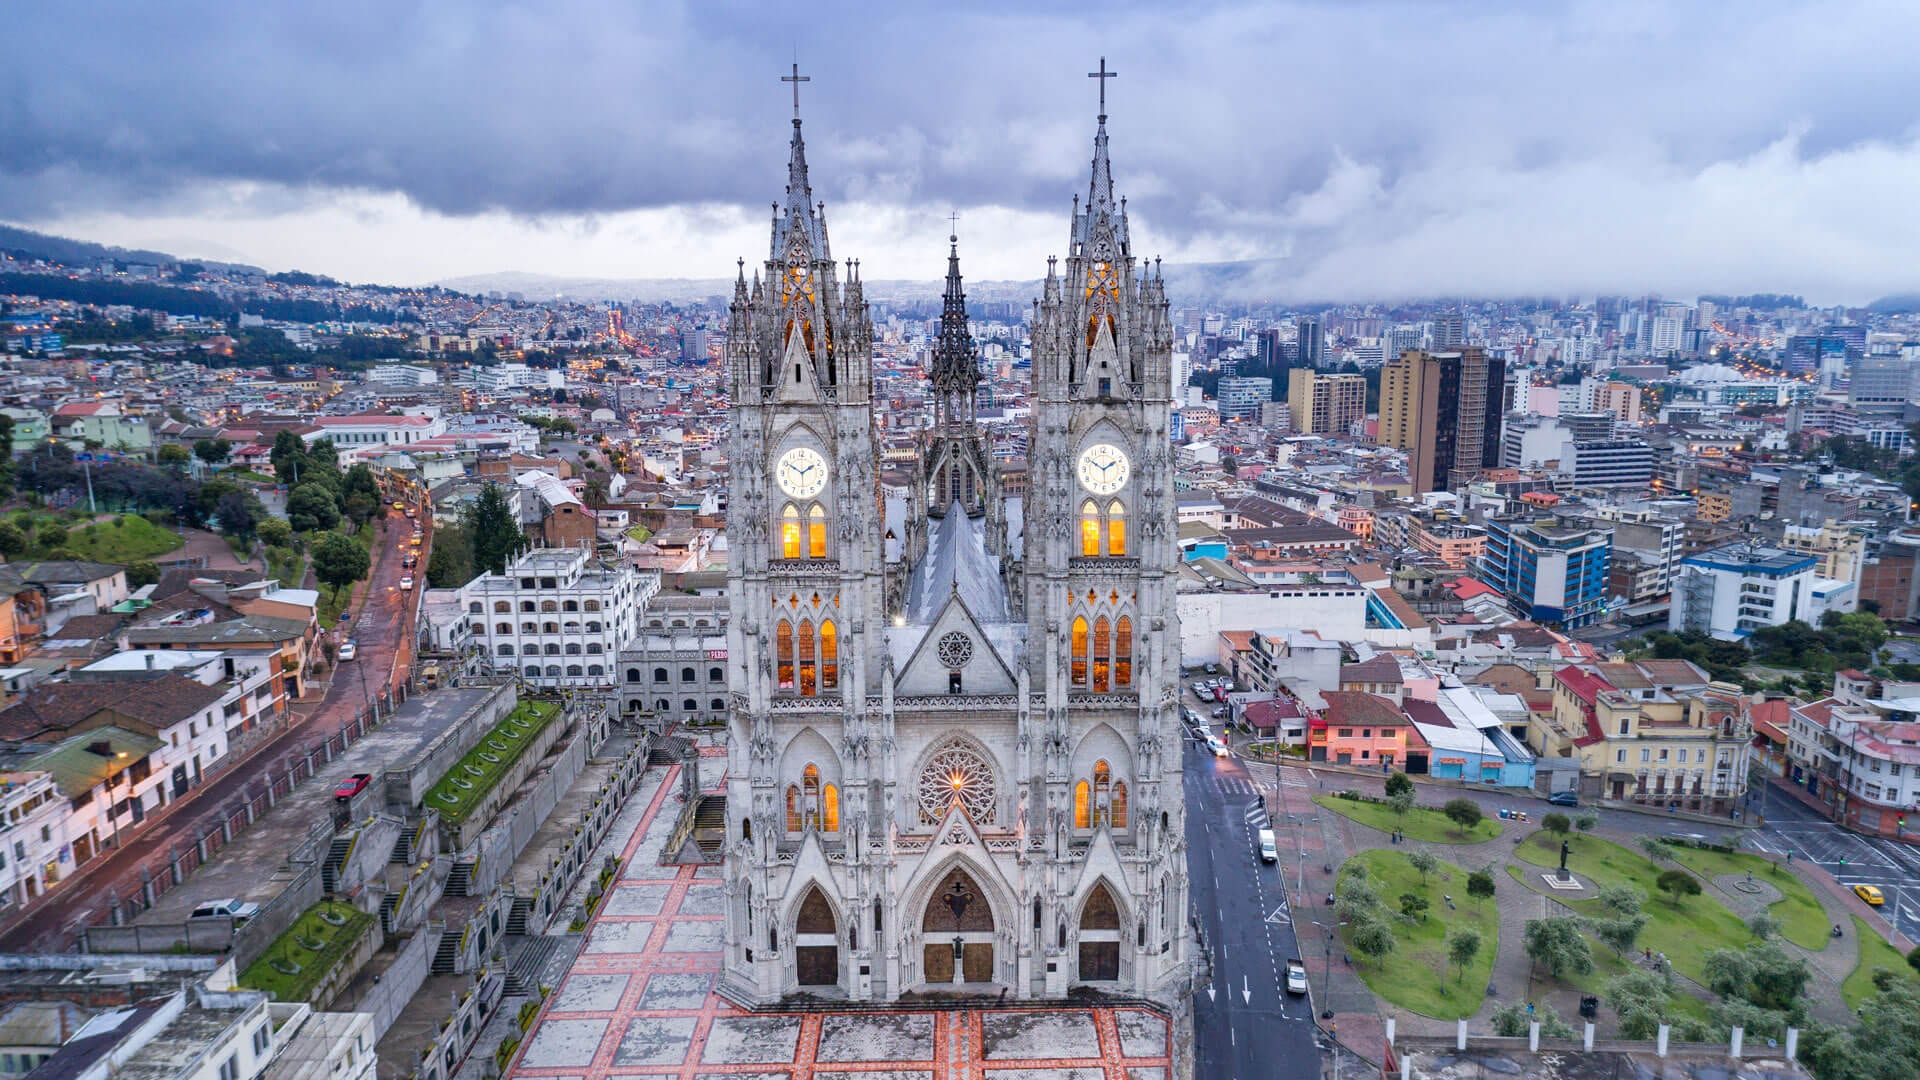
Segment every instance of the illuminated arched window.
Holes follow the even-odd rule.
[[[786,804],[787,832],[797,832],[801,830],[802,824],[800,809],[800,794],[798,786],[790,785],[786,791]]]
[[[1114,829],[1124,829],[1127,824],[1127,801],[1128,797],[1127,786],[1124,781],[1115,781],[1113,785],[1109,814],[1109,821]]]
[[[1086,556],[1099,556],[1101,549],[1101,532],[1098,509],[1092,501],[1084,502],[1081,511],[1081,555]]]
[[[1108,809],[1110,805],[1111,781],[1111,772],[1109,764],[1104,760],[1099,760],[1094,765],[1093,785],[1094,820],[1096,824],[1107,819]]]
[[[822,806],[822,830],[828,832],[839,832],[839,797],[836,785],[827,784],[824,788]]]
[[[809,515],[809,558],[825,558],[827,554],[827,528],[825,510],[816,503],[811,509]]]
[[[804,767],[801,789],[802,801],[801,806],[803,825],[818,825],[820,818],[821,781],[818,766],[810,763]]]
[[[1087,781],[1081,780],[1076,784],[1074,796],[1074,828],[1079,829],[1091,828],[1089,788]]]
[[[1107,554],[1111,556],[1123,556],[1127,553],[1126,546],[1125,509],[1121,501],[1115,500],[1109,504],[1107,516]]]
[[[1103,616],[1097,619],[1094,627],[1092,653],[1093,667],[1092,688],[1097,692],[1105,692],[1109,687],[1111,636],[1111,627],[1108,619]]]
[[[1076,617],[1072,625],[1071,634],[1071,681],[1075,686],[1086,684],[1088,672],[1088,626],[1084,617]]]
[[[1114,654],[1114,686],[1125,687],[1131,685],[1132,650],[1133,643],[1132,622],[1128,616],[1120,616],[1115,625]]]
[[[794,648],[792,623],[783,619],[777,624],[776,633],[777,680],[778,688],[790,690],[794,684]]]
[[[780,530],[782,558],[796,559],[801,557],[802,547],[801,526],[797,509],[789,503],[782,511]]]
[[[798,643],[799,691],[804,696],[813,696],[817,690],[816,678],[814,629],[811,623],[803,621],[798,625]]]
[[[837,688],[837,630],[834,622],[829,618],[821,623],[820,634],[821,674],[820,686],[824,689],[829,690]]]

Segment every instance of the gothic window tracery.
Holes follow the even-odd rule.
[[[1079,555],[1086,557],[1112,556],[1118,557],[1127,555],[1126,520],[1126,508],[1119,499],[1111,500],[1104,509],[1092,500],[1084,500],[1080,508],[1080,538]]]
[[[1076,615],[1069,628],[1070,683],[1076,688],[1091,690],[1096,693],[1132,686],[1134,636],[1132,619],[1126,615],[1111,616],[1097,611],[1090,622],[1087,614]],[[1090,594],[1088,599],[1090,607],[1094,602]]]
[[[944,818],[949,808],[957,804],[976,825],[992,824],[997,818],[996,787],[992,767],[978,752],[964,743],[954,741],[945,745],[929,758],[918,779],[917,796],[921,820],[925,824],[936,824]]]

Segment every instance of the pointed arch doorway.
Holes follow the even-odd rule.
[[[1096,885],[1087,898],[1081,912],[1078,939],[1078,977],[1081,982],[1118,980],[1120,976],[1120,922],[1118,905],[1103,881]]]
[[[955,868],[946,874],[930,896],[923,918],[923,979],[929,985],[995,982],[995,921],[984,891],[966,870]]]
[[[810,887],[797,914],[794,937],[798,985],[804,986],[832,986],[839,984],[839,962],[837,924],[831,905],[817,885]]]

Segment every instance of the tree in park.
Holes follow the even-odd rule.
[[[1414,808],[1416,801],[1416,797],[1413,791],[1400,791],[1389,794],[1386,798],[1386,803],[1395,815],[1400,825],[1404,827],[1404,816]]]
[[[1657,862],[1673,862],[1673,844],[1668,838],[1652,835],[1641,835],[1638,839],[1638,843],[1644,853],[1650,858]]]
[[[1391,797],[1402,792],[1410,794],[1414,793],[1416,787],[1408,775],[1403,772],[1395,772],[1390,774],[1385,784],[1385,795]]]
[[[1361,919],[1354,923],[1350,929],[1349,941],[1352,949],[1372,961],[1377,961],[1395,950],[1397,942],[1391,928],[1377,916]]]
[[[221,496],[216,507],[216,512],[222,532],[229,536],[245,538],[253,535],[257,520],[254,509],[255,501],[242,491],[231,491]]]
[[[1597,813],[1590,811],[1584,811],[1574,817],[1574,825],[1581,832],[1590,832],[1597,827],[1599,820]]]
[[[28,548],[28,539],[20,527],[11,522],[0,522],[0,554],[10,558],[18,556]]]
[[[1542,829],[1563,838],[1571,831],[1572,823],[1567,815],[1555,812],[1543,816],[1540,823]]]
[[[1595,897],[1598,903],[1613,915],[1619,917],[1629,917],[1641,913],[1645,897],[1638,888],[1625,884],[1602,886]]]
[[[1642,969],[1632,969],[1608,981],[1603,990],[1604,1001],[1618,1013],[1622,1038],[1641,1040],[1654,1037],[1667,1012],[1672,987],[1662,975]]]
[[[1439,861],[1434,855],[1427,851],[1417,849],[1408,852],[1406,856],[1408,864],[1419,873],[1424,887],[1429,875],[1437,869]]]
[[[1483,941],[1479,931],[1470,926],[1453,931],[1447,938],[1447,957],[1455,966],[1457,982],[1463,979],[1466,967],[1470,965],[1482,946]]]
[[[255,531],[260,540],[270,546],[287,547],[292,543],[294,533],[291,526],[283,518],[267,517],[256,524]]]
[[[192,455],[187,447],[177,444],[167,444],[159,447],[156,453],[157,460],[160,465],[172,468],[178,468],[186,465],[192,460]]]
[[[522,545],[522,534],[511,507],[499,485],[490,483],[483,488],[479,496],[462,515],[461,524],[471,542],[473,566],[478,573],[504,573],[505,566]]]
[[[1595,937],[1623,957],[1634,948],[1639,935],[1650,920],[1646,914],[1635,914],[1593,920],[1590,925]]]
[[[1411,922],[1424,922],[1426,913],[1430,906],[1430,902],[1424,897],[1414,893],[1402,893],[1398,899],[1398,907],[1402,916]]]
[[[1763,941],[1770,940],[1779,934],[1781,927],[1780,921],[1764,913],[1759,913],[1747,919],[1747,925],[1750,932],[1756,939]]]
[[[288,518],[293,529],[302,532],[333,528],[338,523],[340,516],[338,504],[332,491],[318,482],[305,482],[292,490],[287,503]]]
[[[1524,937],[1525,952],[1536,966],[1544,966],[1550,975],[1557,979],[1567,974],[1584,975],[1590,973],[1593,967],[1591,948],[1582,930],[1580,920],[1571,916],[1530,920],[1526,925]]]
[[[1530,1014],[1525,1005],[1516,1002],[1499,1008],[1489,1018],[1496,1035],[1511,1038],[1523,1038],[1529,1035],[1531,1023],[1538,1022],[1541,1026],[1542,1036],[1546,1038],[1571,1039],[1576,1037],[1574,1029],[1549,1006],[1542,1006]]]
[[[1469,872],[1466,886],[1468,895],[1478,903],[1491,898],[1495,895],[1495,884],[1493,876],[1488,869]]]
[[[225,439],[199,439],[193,446],[193,455],[208,465],[218,465],[228,460],[231,452],[231,443]]]
[[[336,597],[340,589],[366,577],[369,572],[371,563],[368,549],[354,538],[337,533],[328,533],[315,542],[312,553],[314,573],[319,582],[332,588]]]
[[[1443,812],[1446,817],[1457,825],[1462,833],[1469,832],[1481,822],[1483,814],[1479,805],[1471,799],[1457,797],[1444,804]]]
[[[1676,868],[1662,872],[1656,881],[1656,885],[1659,890],[1668,894],[1672,905],[1677,908],[1682,899],[1700,894],[1702,890],[1698,880],[1685,870]]]

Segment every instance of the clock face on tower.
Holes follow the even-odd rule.
[[[816,451],[807,447],[796,447],[787,451],[779,460],[776,471],[776,478],[780,487],[788,496],[798,499],[813,498],[825,488],[828,478],[827,461]]]
[[[1130,476],[1130,461],[1122,450],[1110,444],[1098,443],[1083,450],[1078,460],[1078,479],[1086,490],[1097,495],[1111,495],[1125,486]]]

